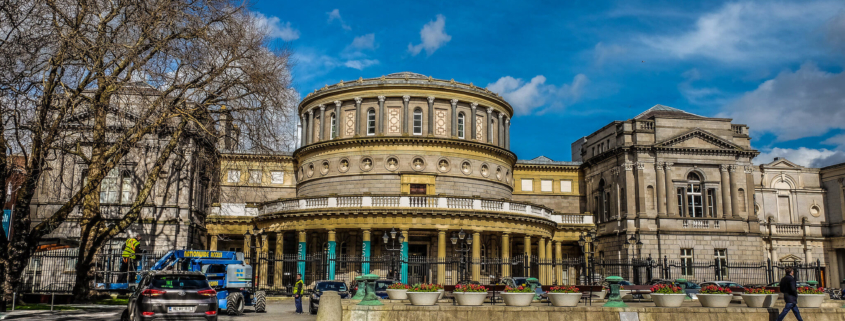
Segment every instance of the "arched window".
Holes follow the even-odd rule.
[[[416,135],[422,135],[422,111],[420,108],[416,108],[413,113],[413,134]]]
[[[375,135],[376,125],[376,119],[375,112],[373,109],[369,109],[367,113],[367,135]]]
[[[605,222],[609,220],[609,208],[608,204],[609,202],[608,197],[609,199],[609,193],[605,193],[606,182],[602,178],[598,185],[599,199],[599,203],[597,205],[599,212],[598,212],[602,221]]]
[[[462,139],[466,138],[465,137],[465,117],[464,113],[459,113],[457,121],[457,127],[458,137]]]
[[[701,179],[699,177],[696,173],[690,172],[687,177],[688,182],[686,191],[687,197],[687,207],[688,213],[690,217],[704,217],[702,197]]]
[[[337,136],[337,131],[338,133],[337,126],[337,119],[335,114],[333,113],[332,112],[330,120],[331,122],[330,139],[335,139]]]

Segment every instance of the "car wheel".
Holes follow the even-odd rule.
[[[121,315],[120,321],[130,321],[130,316],[128,308],[126,310],[125,309]]]
[[[313,305],[314,304],[309,303],[309,313],[313,315],[317,314],[317,312]]]
[[[266,295],[265,291],[257,291],[255,294],[255,312],[259,313],[266,312]]]
[[[242,292],[230,292],[227,296],[227,307],[226,305],[228,315],[240,315],[243,313],[244,305],[244,300]]]

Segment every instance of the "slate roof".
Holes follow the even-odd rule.
[[[658,104],[654,106],[634,117],[634,119],[647,119],[655,117],[667,116],[671,116],[689,118],[708,118],[706,117],[694,114],[675,108]]]

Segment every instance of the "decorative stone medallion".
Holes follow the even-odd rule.
[[[346,136],[353,136],[355,133],[355,115],[354,111],[349,111],[346,113],[346,117],[345,126]]]
[[[348,171],[349,167],[349,160],[346,158],[342,158],[339,162],[338,170],[339,172],[344,173]]]
[[[320,171],[321,175],[326,175],[329,171],[329,162],[326,160],[324,160],[321,164],[321,166]]]
[[[417,171],[421,171],[425,169],[426,165],[425,160],[421,157],[414,157],[410,165],[412,170]]]
[[[489,170],[489,168],[487,164],[482,164],[480,172],[483,177],[488,177],[490,173]]]
[[[368,156],[366,156],[361,158],[360,167],[361,171],[368,172],[372,170],[374,166],[374,163],[372,158]]]
[[[384,165],[386,170],[391,171],[396,171],[399,167],[399,161],[397,157],[393,156],[388,156],[386,160]]]
[[[506,168],[505,173],[505,179],[506,183],[510,184],[511,181],[509,169],[508,171]]]
[[[815,217],[819,217],[821,213],[820,210],[819,206],[818,206],[814,204],[810,208],[810,214]]]
[[[309,177],[309,178],[313,176],[314,172],[314,168],[315,170],[313,163],[309,163],[306,169],[307,176]]]
[[[447,159],[443,158],[441,158],[438,162],[437,167],[438,171],[442,172],[444,173],[449,171],[450,169],[450,163]]]
[[[471,161],[465,160],[461,162],[461,172],[465,174],[465,175],[469,175],[472,174],[472,166],[470,162]]]
[[[497,180],[501,181],[503,176],[502,170],[501,167],[497,167],[496,172],[496,176]]]

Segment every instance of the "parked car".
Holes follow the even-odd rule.
[[[217,320],[218,307],[217,292],[209,286],[206,276],[200,272],[168,271],[158,271],[149,273],[143,277],[128,301],[128,307],[121,319],[134,321],[143,320],[165,320],[204,319],[208,321],[213,321]]]
[[[715,285],[721,287],[737,287],[742,288],[743,286],[737,283],[730,281],[707,281],[699,284],[700,287],[705,287],[711,285]]]
[[[349,295],[348,289],[345,283],[340,281],[327,281],[317,281],[313,290],[310,297],[309,310],[310,314],[316,314],[318,311],[320,298],[325,291],[334,291],[339,293],[341,299],[346,299]]]
[[[691,299],[696,299],[698,294],[703,286],[703,282],[701,285],[697,283],[688,280],[682,283],[675,280],[669,279],[654,279],[649,282],[649,285],[664,284],[669,284],[677,286],[682,286],[685,288],[685,292]]]
[[[512,287],[517,287],[521,285],[531,286],[535,286],[535,292],[537,296],[544,297],[546,296],[539,281],[535,278],[521,277],[506,277],[501,280],[501,283],[507,286]]]
[[[375,282],[375,292],[378,297],[382,299],[388,299],[387,288],[391,285],[397,282],[393,281],[395,280],[380,279]]]
[[[796,281],[797,287],[808,287],[812,286],[808,283],[803,281]],[[774,282],[767,285],[764,286],[766,287],[779,287],[779,280],[778,282]]]

